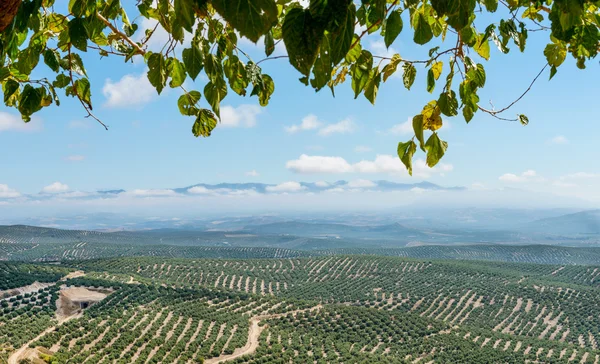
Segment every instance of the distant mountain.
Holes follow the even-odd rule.
[[[253,183],[226,183],[212,184],[201,183],[181,188],[177,188],[173,189],[175,192],[185,194],[194,192],[189,191],[194,188],[203,188],[209,191],[230,190],[236,191],[253,190],[260,193],[268,192],[268,187],[275,187],[277,184]],[[445,187],[425,181],[417,183],[413,183],[409,184],[392,182],[383,180],[373,181],[373,186],[364,188],[375,189],[385,191],[407,191],[415,188],[431,190],[465,190],[465,187]],[[316,192],[323,191],[334,188],[353,188],[350,181],[340,180],[332,183],[323,184],[308,182],[298,182],[305,188],[304,192]]]
[[[251,226],[243,229],[254,234],[277,235],[292,235],[304,237],[329,237],[350,238],[371,239],[402,240],[424,238],[426,236],[419,230],[410,228],[397,223],[385,225],[373,226],[361,226],[341,224],[325,223],[312,223],[297,221],[289,221],[285,222],[277,222],[268,224]]]
[[[523,227],[524,230],[529,231],[533,231],[541,233],[557,235],[595,235],[600,234],[600,210],[592,210],[537,220],[530,223]]]

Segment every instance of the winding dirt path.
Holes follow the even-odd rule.
[[[259,338],[262,332],[266,327],[266,325],[260,326],[259,323],[264,320],[283,317],[303,312],[311,312],[317,310],[319,310],[324,306],[318,305],[308,309],[302,309],[279,314],[259,315],[250,318],[250,324],[247,343],[244,347],[238,348],[231,354],[221,355],[217,357],[211,358],[204,361],[205,364],[215,364],[222,363],[234,360],[245,355],[253,354],[259,346]]]

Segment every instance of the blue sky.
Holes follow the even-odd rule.
[[[425,180],[446,186],[465,186],[473,190],[492,191],[513,188],[575,198],[591,206],[600,201],[600,193],[595,187],[600,181],[600,153],[596,145],[600,125],[597,110],[597,93],[600,76],[597,62],[589,62],[586,70],[578,70],[569,57],[552,81],[548,81],[548,70],[524,98],[507,113],[507,118],[521,112],[529,116],[530,126],[524,127],[516,122],[499,121],[479,112],[468,126],[461,118],[450,118],[439,135],[449,142],[449,149],[440,166],[430,171],[418,161],[413,178],[400,169],[395,153],[397,142],[409,139],[412,135],[404,123],[421,110],[423,104],[436,97],[425,92],[425,71],[420,67],[415,86],[410,92],[403,88],[401,77],[393,77],[382,85],[375,107],[361,96],[354,101],[349,82],[338,87],[335,99],[327,89],[317,93],[298,82],[299,75],[283,58],[263,63],[263,70],[275,79],[276,90],[267,108],[260,108],[255,98],[236,97],[231,91],[222,104],[223,119],[210,138],[195,138],[191,133],[192,119],[180,116],[176,104],[180,90],[168,90],[159,97],[145,79],[145,64],[125,64],[118,58],[98,59],[97,55],[89,54],[83,57],[92,82],[92,94],[96,115],[111,127],[107,132],[92,120],[83,118],[85,113],[76,101],[62,97],[61,107],[51,107],[37,114],[31,125],[23,126],[15,111],[2,106],[0,110],[0,204],[8,209],[25,203],[21,198],[42,192],[60,194],[90,193],[102,189],[148,190],[184,187],[198,183],[257,182],[276,184],[296,181],[381,180],[410,183]],[[546,61],[542,52],[548,38],[546,32],[531,33],[526,52],[522,55],[513,45],[509,55],[503,55],[492,45],[492,58],[488,63],[472,55],[485,65],[488,77],[480,100],[491,100],[497,108],[503,107],[523,92]],[[392,47],[407,59],[422,59],[431,46],[419,47],[411,43],[412,32],[407,27]],[[376,36],[363,40],[363,45],[379,55],[387,52]],[[255,47],[246,40],[240,44],[255,59],[263,59],[262,46]],[[206,78],[200,77],[195,83],[188,79],[185,88],[202,90]],[[160,33],[153,46],[160,44]]]

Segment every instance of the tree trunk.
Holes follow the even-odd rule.
[[[21,4],[22,0],[0,0],[0,33],[1,33],[12,24],[13,20],[16,15]]]

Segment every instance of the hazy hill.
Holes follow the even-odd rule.
[[[554,217],[537,220],[528,224],[524,228],[525,231],[533,231],[547,234],[560,235],[593,235],[600,234],[600,210],[592,210],[590,211],[586,211]]]

